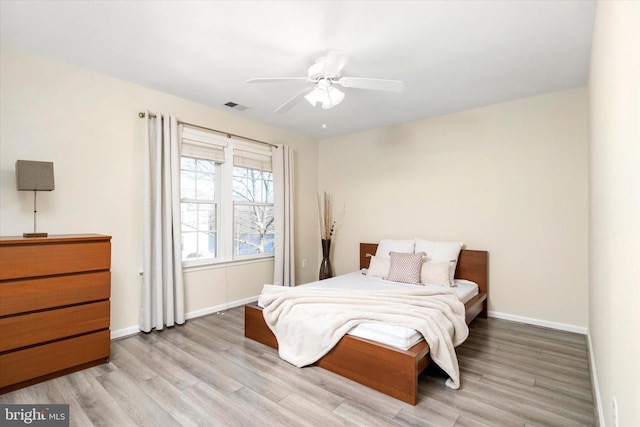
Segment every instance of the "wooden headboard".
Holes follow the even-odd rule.
[[[459,256],[455,274],[455,278],[469,280],[477,283],[481,292],[488,292],[488,251],[462,249]],[[360,243],[360,269],[369,267],[370,259],[370,255],[375,255],[378,244],[372,243]]]

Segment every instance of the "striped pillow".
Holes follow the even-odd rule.
[[[389,274],[386,280],[412,284],[421,284],[421,278],[422,258],[425,254],[423,252],[417,253],[408,253],[390,252],[390,265]]]

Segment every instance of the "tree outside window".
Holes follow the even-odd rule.
[[[237,166],[233,167],[234,240],[233,247],[235,256],[269,253],[274,253],[274,218],[273,195],[273,173],[266,171]]]

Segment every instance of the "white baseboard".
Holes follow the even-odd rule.
[[[592,381],[592,385],[594,396],[594,404],[596,408],[600,426],[605,427],[604,416],[603,412],[602,403],[596,368],[595,358],[592,345],[592,340],[589,332],[587,335],[588,350],[589,358],[589,363]]]
[[[523,323],[555,329],[587,335],[589,329],[577,326],[531,318],[503,313],[493,311],[489,311],[487,316],[495,318]]]
[[[488,316],[490,317],[507,320],[555,329],[588,335],[588,329],[583,327],[553,322],[492,311],[488,311]],[[256,301],[259,296],[255,296],[233,301],[228,303],[190,312],[185,314],[185,319],[190,319],[199,317],[225,310],[243,305]],[[127,336],[140,332],[138,325],[116,330],[111,332],[111,339],[121,338]]]
[[[258,300],[258,295],[211,307],[186,313],[185,317],[187,320],[226,310],[232,308],[244,305]],[[141,331],[137,325],[113,331],[111,331],[111,340],[121,338],[139,333]]]
[[[258,295],[246,298],[239,300],[234,301],[220,305],[207,308],[195,311],[190,312],[185,314],[185,319],[190,319],[199,317],[215,313],[232,308],[244,305],[258,300]]]
[[[129,327],[113,331],[111,331],[111,340],[121,338],[128,336],[137,334],[137,333],[141,332],[138,326],[132,326],[130,327]]]

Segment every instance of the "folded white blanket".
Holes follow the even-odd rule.
[[[379,322],[411,328],[421,333],[429,345],[432,360],[450,376],[446,385],[454,389],[459,388],[459,371],[455,348],[468,337],[468,328],[465,322],[465,308],[452,289],[432,290],[419,286],[405,290],[353,290],[286,287],[270,285],[264,285],[261,300],[264,305],[263,314],[265,321],[278,340],[279,354],[282,359],[298,367],[314,363],[331,350],[350,329],[363,322]]]

